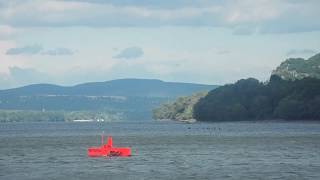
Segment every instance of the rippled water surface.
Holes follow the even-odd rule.
[[[185,124],[170,121],[162,122],[144,122],[84,123],[12,123],[0,124],[0,179],[8,180],[13,179],[17,180],[22,179],[291,179],[320,179],[320,123],[312,122],[301,123],[295,122],[291,123],[285,122],[269,122],[207,123]],[[132,148],[133,156],[126,158],[113,157],[109,158],[87,158],[86,153],[86,147],[99,145],[99,135],[102,131],[113,136],[113,142],[115,146],[128,146]]]

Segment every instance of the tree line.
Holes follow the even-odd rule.
[[[179,97],[176,101],[172,102],[165,103],[158,107],[153,110],[153,119],[167,119],[183,121],[184,120],[189,120],[193,119],[193,108],[194,104],[198,102],[200,98],[205,96],[208,92],[199,92],[201,93],[196,93],[190,96]]]
[[[250,120],[278,119],[289,120],[320,120],[320,80],[313,78],[306,78],[299,80],[286,81],[275,75],[272,75],[268,83],[264,83],[252,78],[239,80],[234,84],[225,85],[211,91],[205,97],[200,99],[194,106],[193,113],[194,118],[200,121],[227,121]]]
[[[45,111],[25,110],[0,110],[0,122],[70,122],[76,120],[90,120],[97,121],[101,120],[106,121],[115,121],[122,120],[124,119],[123,114],[109,111],[110,112],[104,111]]]

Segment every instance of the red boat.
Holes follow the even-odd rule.
[[[104,144],[103,135],[101,137],[101,146],[99,147],[89,147],[87,150],[87,154],[89,157],[93,157],[110,156],[116,156],[127,157],[131,155],[131,151],[130,148],[126,147],[113,147],[112,144],[112,137],[110,136],[107,137],[107,142],[108,143]]]

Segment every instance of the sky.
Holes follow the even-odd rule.
[[[51,83],[68,86],[86,82],[106,81],[114,79],[132,78],[160,79],[165,81],[186,82],[221,85],[234,82],[243,78],[253,77],[265,82],[268,79],[273,69],[286,59],[292,57],[298,57],[307,58],[320,52],[320,21],[319,0],[141,0],[0,0],[0,89],[12,88],[37,83]]]

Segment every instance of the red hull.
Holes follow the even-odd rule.
[[[131,151],[130,148],[126,147],[112,147],[112,137],[108,136],[107,143],[105,144],[103,144],[103,136],[102,139],[102,145],[99,147],[89,147],[87,151],[87,155],[90,157],[94,157],[109,156],[116,156],[127,157],[131,155]]]

